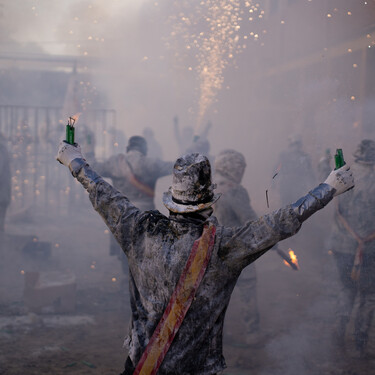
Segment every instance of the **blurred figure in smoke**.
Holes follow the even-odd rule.
[[[159,159],[148,157],[147,154],[148,149],[146,140],[140,136],[132,136],[129,140],[126,150],[126,154],[118,154],[111,157],[107,160],[103,162],[94,162],[94,168],[104,177],[112,178],[113,186],[121,192],[126,193],[128,198],[142,211],[151,210],[155,209],[154,200],[156,182],[158,178],[171,174],[173,166],[173,162],[165,162]],[[119,245],[113,236],[111,236],[110,247],[110,254],[119,256],[122,261],[124,271],[127,275],[127,265],[126,260]]]
[[[278,185],[281,202],[284,205],[293,202],[313,185],[315,180],[312,171],[311,158],[303,150],[302,138],[298,135],[293,135],[288,138],[288,149],[282,152],[279,157],[279,164],[277,170],[279,175],[274,179]]]
[[[129,281],[132,316],[131,330],[126,342],[129,350],[123,375],[156,373],[160,375],[173,374],[190,374],[213,375],[223,370],[226,366],[222,351],[222,336],[225,313],[234,287],[242,270],[278,242],[295,234],[307,218],[330,202],[334,196],[341,194],[355,184],[348,166],[332,171],[326,180],[296,202],[253,221],[248,221],[240,227],[225,227],[218,225],[211,206],[220,198],[214,191],[215,186],[211,182],[211,168],[207,158],[199,154],[190,154],[180,157],[174,164],[172,186],[163,196],[163,202],[170,213],[168,217],[155,210],[145,212],[136,207],[128,198],[108,183],[91,168],[83,157],[79,145],[72,145],[62,142],[56,159],[69,168],[72,174],[87,190],[93,207],[101,216],[120,244],[129,261]],[[131,190],[133,186],[129,184],[127,188]]]
[[[151,128],[147,127],[143,129],[143,137],[146,139],[148,148],[148,153],[149,157],[161,159],[163,158],[163,154],[162,149],[160,145],[155,138],[154,133],[154,132]]]
[[[217,185],[217,191],[222,194],[221,198],[214,204],[214,213],[220,224],[226,227],[239,227],[243,225],[249,220],[256,220],[257,216],[250,203],[250,199],[247,191],[241,184],[242,179],[246,168],[246,162],[244,156],[240,153],[234,150],[224,150],[215,158],[215,181]],[[225,337],[232,341],[234,346],[243,347],[250,345],[259,344],[259,315],[257,303],[256,284],[256,274],[255,265],[253,262],[243,270],[232,295],[230,304],[227,312],[225,328]]]
[[[11,200],[11,181],[10,160],[8,151],[4,136],[0,132],[0,232],[4,232],[6,212]]]
[[[340,197],[337,202],[333,231],[330,243],[338,268],[341,284],[341,289],[338,296],[334,337],[336,343],[339,347],[344,348],[346,326],[351,316],[356,296],[359,300],[359,307],[355,318],[355,335],[356,345],[361,354],[374,353],[375,346],[367,350],[367,341],[371,338],[372,345],[375,345],[375,330],[372,337],[368,336],[370,331],[375,329],[375,209],[375,141],[366,139],[361,142],[354,154],[355,162],[353,168],[356,178],[356,187],[345,195],[345,199]]]
[[[155,209],[154,200],[156,182],[160,178],[172,173],[173,166],[173,162],[163,161],[157,158],[148,157],[148,145],[146,139],[140,136],[133,136],[129,139],[125,154],[121,153],[113,156],[103,162],[95,162],[95,169],[104,177],[108,177],[112,179],[114,187],[121,192],[126,193],[128,198],[142,211],[151,210]]]

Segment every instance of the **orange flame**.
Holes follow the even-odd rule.
[[[289,254],[291,262],[297,267],[298,270],[299,268],[299,266],[297,257],[293,250],[289,248]],[[288,266],[289,267],[291,267],[289,263],[284,260],[284,264]]]
[[[80,112],[78,113],[77,113],[74,115],[69,117],[69,122],[72,122],[71,126],[72,125],[76,125],[76,122],[77,124],[79,118],[82,113]]]

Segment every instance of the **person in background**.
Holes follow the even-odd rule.
[[[333,252],[338,271],[340,283],[340,290],[337,296],[336,319],[333,335],[334,343],[341,349],[345,349],[345,338],[347,325],[355,310],[354,321],[354,330],[356,346],[360,355],[365,356],[370,354],[374,355],[375,343],[375,331],[370,332],[375,328],[375,206],[375,141],[368,139],[363,139],[352,156],[356,159],[353,168],[356,178],[356,187],[345,195],[345,199],[340,197],[336,202],[332,232],[329,243],[329,247]],[[354,302],[358,298],[359,304],[358,309],[353,310]],[[371,341],[371,348],[367,345]]]
[[[125,192],[131,201],[139,208],[144,211],[155,209],[154,200],[156,182],[160,178],[172,173],[173,162],[164,161],[158,158],[148,157],[148,144],[144,137],[140,136],[132,136],[129,139],[125,154],[121,153],[117,154],[102,162],[94,162],[95,169],[104,177],[112,178],[114,187],[121,192]]]

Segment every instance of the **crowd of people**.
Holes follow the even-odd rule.
[[[354,320],[356,349],[361,357],[369,356],[368,342],[373,338],[375,299],[374,257],[375,235],[373,215],[375,204],[374,184],[375,140],[365,139],[353,150],[354,164],[335,169],[328,149],[315,168],[322,183],[314,188],[313,165],[309,155],[304,151],[301,136],[289,137],[288,149],[280,154],[275,175],[282,208],[260,217],[252,207],[248,191],[241,183],[247,167],[243,153],[233,149],[227,149],[211,156],[208,135],[211,124],[207,125],[204,134],[195,137],[191,128],[179,129],[177,117],[173,127],[181,155],[176,162],[162,160],[162,150],[150,129],[145,129],[143,136],[136,135],[129,138],[126,149],[103,161],[96,160],[94,136],[88,131],[91,140],[81,145],[61,142],[56,159],[69,168],[72,174],[87,190],[92,204],[112,233],[109,254],[119,256],[130,290],[131,318],[130,331],[126,341],[129,353],[123,374],[155,373],[164,374],[216,374],[225,368],[222,346],[223,337],[238,346],[251,348],[259,343],[262,335],[258,305],[256,267],[254,261],[279,242],[294,235],[311,215],[324,207],[336,196],[326,245],[333,253],[337,268],[340,286],[335,311],[335,325],[332,331],[332,342],[339,351],[345,352],[347,327],[350,318]],[[0,143],[0,231],[4,233],[6,212],[10,203],[11,191],[11,173],[9,156],[3,137]],[[169,213],[164,215],[155,209],[155,189],[158,178],[172,175],[172,185],[163,196],[163,202]],[[242,336],[232,335],[231,326],[234,322],[241,325]],[[356,300],[360,302],[357,310],[353,307]],[[150,156],[149,142],[153,143]],[[102,178],[110,178],[111,183]]]
[[[336,324],[332,332],[333,343],[341,350],[345,350],[345,328],[353,312],[354,299],[359,296],[360,304],[355,317],[355,339],[357,350],[362,357],[368,355],[367,344],[373,323],[373,280],[372,266],[375,258],[372,254],[375,238],[372,220],[375,153],[375,142],[367,139],[362,141],[354,153],[353,175],[348,165],[333,171],[332,158],[329,152],[324,155],[316,168],[322,183],[314,188],[312,176],[313,167],[309,155],[303,151],[301,137],[290,137],[287,151],[281,153],[277,169],[279,196],[284,207],[260,218],[252,208],[248,192],[241,184],[246,166],[245,156],[235,150],[224,150],[215,156],[208,155],[210,150],[207,136],[197,137],[189,135],[190,144],[181,145],[181,157],[174,163],[147,156],[147,141],[141,136],[130,137],[126,153],[114,156],[103,164],[88,160],[81,152],[79,145],[60,144],[58,160],[67,167],[88,192],[94,209],[101,215],[129,262],[124,268],[130,284],[132,320],[127,342],[129,353],[123,374],[152,373],[152,368],[160,373],[214,374],[226,367],[222,352],[222,339],[238,340],[240,345],[250,347],[258,342],[261,336],[257,303],[256,271],[254,261],[281,240],[294,235],[309,216],[326,205],[335,195],[333,226],[328,243],[336,261],[342,287],[337,299]],[[169,217],[157,212],[153,203],[156,179],[172,174],[172,186],[163,196],[163,202],[169,212]],[[240,320],[243,327],[242,337],[230,337],[230,325],[233,320]],[[237,312],[229,310],[224,324],[224,319],[231,296]],[[205,256],[201,265],[196,258],[197,248]],[[175,123],[176,136],[182,139],[176,118]],[[112,178],[113,187],[100,176]],[[137,157],[130,158],[134,144]]]
[[[264,216],[257,215],[252,206],[248,191],[242,184],[247,165],[244,155],[237,150],[227,149],[215,155],[211,155],[208,133],[211,126],[209,122],[201,136],[194,136],[193,129],[188,127],[181,130],[175,117],[174,132],[181,156],[175,162],[162,160],[162,149],[157,142],[151,129],[145,129],[142,136],[136,135],[129,138],[126,149],[100,162],[95,156],[95,136],[87,126],[82,147],[61,142],[57,158],[87,190],[93,207],[102,217],[112,233],[109,252],[120,258],[125,280],[130,284],[131,322],[127,342],[129,353],[123,374],[151,373],[146,369],[157,368],[158,373],[215,374],[225,368],[222,347],[223,338],[235,346],[249,348],[257,346],[262,339],[259,311],[255,260],[280,241],[294,235],[309,216],[326,205],[335,195],[329,226],[324,244],[333,254],[337,268],[339,288],[335,311],[335,324],[332,330],[332,344],[344,355],[347,344],[347,327],[350,320],[354,320],[354,341],[360,358],[372,357],[375,337],[374,325],[375,293],[374,265],[375,227],[373,223],[375,174],[375,141],[365,138],[353,150],[354,164],[334,170],[332,154],[328,149],[314,168],[311,158],[303,149],[302,137],[294,135],[288,138],[288,148],[280,153],[274,176],[282,208]],[[4,136],[0,140],[0,232],[6,231],[5,218],[11,199],[11,163]],[[163,194],[163,202],[169,213],[167,217],[155,209],[155,191],[157,180],[168,175],[172,176],[171,188]],[[233,322],[241,326],[242,335],[234,335],[231,328]],[[314,188],[316,175],[322,183]],[[111,184],[102,178],[110,178]]]

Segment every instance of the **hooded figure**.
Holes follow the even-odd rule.
[[[215,374],[226,367],[222,351],[222,336],[225,313],[233,290],[241,271],[279,241],[295,234],[308,217],[323,207],[335,196],[342,193],[355,184],[348,166],[331,173],[325,182],[294,203],[253,221],[248,221],[240,227],[226,227],[218,225],[216,218],[212,215],[212,206],[219,197],[214,191],[215,186],[211,182],[211,167],[207,158],[199,154],[190,154],[180,157],[174,165],[172,186],[163,196],[163,202],[170,212],[168,217],[157,211],[140,211],[125,195],[114,188],[92,169],[82,156],[79,145],[72,145],[62,142],[56,158],[67,167],[89,193],[89,198],[94,208],[101,216],[120,244],[129,261],[129,282],[132,317],[131,329],[127,338],[128,354],[123,374],[182,374],[206,375]]]
[[[247,191],[241,184],[242,179],[246,168],[246,162],[244,156],[239,152],[235,150],[223,150],[215,159],[215,181],[217,185],[217,191],[222,194],[221,198],[214,204],[214,213],[217,218],[219,223],[227,227],[239,227],[249,220],[256,220],[257,216],[251,205],[249,196]],[[259,315],[257,303],[256,286],[256,275],[255,264],[252,263],[242,271],[233,293],[226,317],[226,322],[224,331],[225,335],[236,347],[245,347],[252,344],[259,344]]]
[[[362,356],[375,351],[375,323],[374,319],[375,307],[375,181],[375,141],[366,139],[361,141],[353,155],[355,159],[353,170],[356,176],[356,187],[345,195],[345,200],[342,196],[338,199],[334,216],[334,225],[329,243],[329,247],[333,252],[335,258],[340,279],[340,290],[337,297],[336,316],[333,338],[338,347],[343,349],[345,344],[346,327],[352,315],[355,299],[359,299],[359,308],[355,310],[354,323],[356,347]]]

